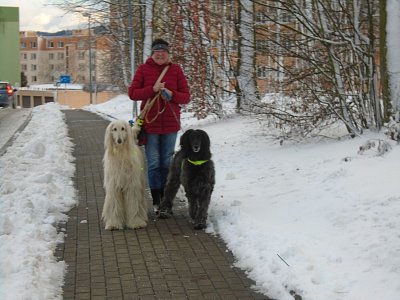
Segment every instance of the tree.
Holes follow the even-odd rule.
[[[21,87],[26,87],[28,83],[27,77],[26,76],[24,72],[21,72]]]
[[[331,122],[341,121],[352,136],[360,134],[367,128],[380,128],[390,113],[388,96],[389,86],[383,90],[385,106],[381,105],[379,66],[379,38],[379,14],[384,4],[371,0],[253,0],[219,1],[207,0],[189,1],[185,0],[153,1],[132,0],[134,20],[140,22],[133,22],[135,65],[148,56],[150,38],[162,37],[170,41],[173,60],[183,66],[191,87],[192,97],[190,109],[201,119],[211,111],[223,116],[223,99],[233,94],[236,98],[236,111],[250,111],[264,116],[278,127],[285,128],[286,134],[304,135]],[[75,10],[95,9],[97,20],[108,26],[112,44],[110,75],[124,90],[132,77],[129,50],[128,0],[63,0],[70,3],[79,3]],[[260,88],[279,95],[263,101],[260,96]],[[381,74],[391,74],[382,67]],[[384,49],[380,52],[383,61],[385,56]],[[383,83],[391,81],[383,76]]]
[[[259,100],[259,95],[256,86],[254,69],[255,61],[255,49],[254,44],[255,37],[253,16],[254,18],[254,5],[251,0],[239,0],[238,5],[239,10],[238,13],[239,19],[237,24],[238,42],[238,54],[237,69],[238,73],[236,87],[238,102],[237,109],[239,112],[243,104],[246,108],[249,106],[251,101]]]
[[[332,1],[322,0],[276,0],[266,3],[262,1],[257,2],[265,8],[268,22],[277,26],[273,35],[268,32],[271,27],[266,27],[265,37],[270,41],[270,55],[277,65],[277,71],[284,70],[284,80],[277,80],[278,90],[295,100],[284,103],[278,102],[259,104],[259,111],[275,117],[279,126],[285,125],[296,129],[296,134],[309,132],[329,121],[342,120],[351,135],[360,134],[366,128],[381,128],[382,118],[378,89],[377,56],[378,51],[377,38],[377,4],[371,0],[339,0]]]
[[[388,122],[389,120],[390,112],[392,107],[390,99],[391,98],[389,86],[389,77],[387,61],[387,36],[386,32],[387,18],[386,8],[387,4],[387,0],[380,0],[379,3],[380,25],[380,59],[381,84],[382,88],[383,112],[384,121]]]
[[[387,34],[386,44],[387,50],[387,60],[391,62],[391,63],[387,65],[388,80],[390,99],[392,107],[392,111],[391,112],[396,122],[400,122],[400,69],[397,63],[399,59],[398,56],[398,48],[399,46],[398,37],[400,34],[400,30],[398,25],[400,22],[400,17],[398,12],[400,8],[400,4],[398,1],[388,0],[386,2],[387,21],[385,25]],[[382,11],[386,9],[381,6]]]

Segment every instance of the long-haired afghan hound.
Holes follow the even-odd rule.
[[[103,160],[104,172],[104,186],[106,194],[102,215],[106,230],[123,229],[125,226],[133,229],[147,226],[148,216],[147,207],[145,197],[145,164],[143,154],[137,143],[137,139],[138,127],[131,127],[127,121],[121,120],[115,120],[110,123],[106,129],[104,141],[105,152]]]
[[[160,205],[160,209],[159,218],[171,218],[173,202],[180,185],[184,187],[189,206],[189,215],[193,220],[195,229],[205,229],[208,215],[208,209],[215,182],[215,170],[213,161],[211,160],[210,139],[208,135],[205,131],[198,129],[189,129],[180,137],[180,149],[172,158],[162,201]]]

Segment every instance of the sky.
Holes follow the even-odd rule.
[[[383,132],[379,133],[366,132],[363,136],[352,139],[314,139],[302,143],[288,142],[281,145],[271,134],[271,130],[254,118],[235,116],[219,121],[211,117],[200,122],[184,113],[182,129],[201,128],[210,134],[213,157],[216,167],[216,183],[209,210],[207,233],[221,235],[236,258],[235,266],[244,269],[256,283],[254,288],[271,297],[282,300],[293,299],[288,292],[291,288],[308,300],[328,299],[333,300],[375,300],[378,294],[386,300],[398,300],[400,295],[400,197],[398,191],[398,168],[400,164],[400,146],[387,139]],[[66,269],[64,261],[57,262],[53,254],[57,244],[63,241],[65,232],[57,233],[56,223],[67,220],[66,212],[78,202],[72,179],[75,169],[72,153],[73,144],[69,138],[61,108],[58,104],[50,103],[33,108],[30,124],[17,137],[0,161],[0,299],[29,299],[33,294],[39,299],[62,299],[62,284]],[[126,120],[131,118],[132,103],[125,94],[103,104],[89,106],[84,109]],[[362,153],[357,152],[368,141],[385,141],[391,145],[391,150],[382,156],[377,155],[376,147]],[[336,127],[328,133],[333,137],[345,133]],[[46,131],[34,129],[47,127]]]
[[[0,6],[4,6],[19,7],[20,31],[36,31],[55,32],[63,30],[80,28],[86,26],[87,28],[87,18],[70,14],[65,14],[65,12],[56,7],[49,5],[52,1],[46,0],[0,0]]]

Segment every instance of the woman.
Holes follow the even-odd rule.
[[[151,190],[154,211],[158,214],[158,209],[162,195],[168,172],[169,163],[175,149],[175,144],[178,132],[180,128],[180,105],[189,103],[190,99],[189,88],[184,74],[180,66],[171,62],[169,54],[169,43],[162,39],[156,39],[152,44],[152,55],[147,59],[145,63],[140,65],[135,74],[128,91],[129,97],[135,101],[142,101],[141,106],[142,111],[145,104],[156,96],[160,92],[159,97],[146,114],[144,121],[144,127],[147,134],[147,142],[145,146],[145,150],[147,161],[149,186]],[[166,65],[170,66],[160,82],[156,82]]]

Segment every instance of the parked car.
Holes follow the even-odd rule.
[[[11,106],[14,108],[16,108],[15,96],[14,93],[16,90],[15,88],[14,90],[9,82],[1,81],[0,82],[0,107],[6,107]]]

